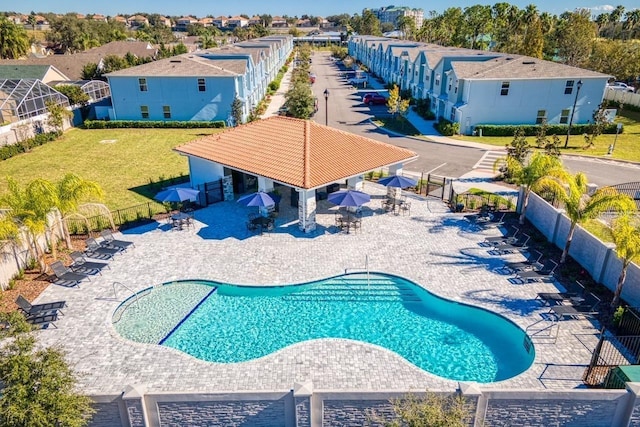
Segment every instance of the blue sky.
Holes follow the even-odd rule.
[[[486,1],[451,0],[450,2],[435,4],[418,0],[375,2],[368,0],[339,1],[335,0],[298,1],[292,0],[246,0],[225,2],[221,1],[189,0],[185,1],[165,0],[116,0],[106,1],[84,0],[21,0],[7,4],[5,1],[1,8],[16,8],[15,12],[28,13],[32,11],[62,13],[71,12],[86,13],[98,13],[106,15],[131,14],[137,12],[160,13],[166,15],[194,15],[200,18],[207,15],[222,16],[245,14],[249,15],[262,14],[300,16],[304,14],[316,16],[325,16],[346,13],[351,15],[355,13],[361,14],[363,7],[376,8],[392,4],[404,6],[423,8],[426,12],[430,10],[441,12],[448,7],[465,7],[477,4],[496,4],[498,0]],[[577,8],[591,8],[595,15],[612,9],[617,5],[623,5],[627,9],[638,8],[637,0],[629,0],[617,1],[613,4],[599,3],[586,3],[582,0],[540,0],[536,3],[529,0],[510,1],[522,9],[529,3],[535,3],[540,11],[545,11],[558,15],[565,11]]]

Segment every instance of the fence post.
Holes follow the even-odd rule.
[[[148,213],[149,215],[149,219],[151,219],[153,215],[152,214],[151,206],[151,202],[147,202]]]
[[[122,221],[120,212],[121,212],[119,208],[116,212],[117,213],[118,221],[118,225],[122,225],[123,222]]]

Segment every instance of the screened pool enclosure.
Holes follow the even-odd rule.
[[[52,101],[67,108],[69,104],[67,97],[37,79],[0,79],[0,123],[12,123],[47,113],[47,102]]]

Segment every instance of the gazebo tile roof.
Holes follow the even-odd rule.
[[[299,188],[309,189],[318,187],[385,166],[407,161],[417,156],[414,152],[357,135],[345,132],[318,124],[312,121],[277,116],[243,125],[190,142],[175,149],[179,153],[197,157],[221,164],[231,168],[262,176]]]

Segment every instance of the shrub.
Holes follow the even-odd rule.
[[[27,152],[36,147],[55,140],[62,134],[58,132],[50,132],[36,135],[35,137],[24,140],[11,145],[0,147],[0,160],[5,160],[19,154]]]
[[[104,129],[127,128],[202,128],[223,128],[226,126],[225,122],[221,120],[217,121],[144,121],[122,120],[111,121],[93,120],[88,120],[84,122],[84,127],[87,129]]]
[[[517,128],[521,128],[524,132],[524,136],[536,136],[539,131],[541,125],[528,125],[476,125],[474,129],[477,130],[481,129],[484,136],[513,136]],[[547,128],[546,135],[566,135],[568,131],[568,125],[560,124],[547,124]],[[591,125],[589,124],[576,124],[572,126],[572,134],[576,135],[590,133]],[[616,123],[609,123],[604,126],[603,133],[606,134],[615,134],[617,125]],[[622,133],[623,129],[619,132]]]
[[[415,102],[414,111],[425,120],[435,120],[435,115],[430,109],[430,103],[429,99],[417,99]]]
[[[459,133],[459,123],[455,123],[441,117],[439,121],[434,124],[435,129],[443,136],[452,136]]]

